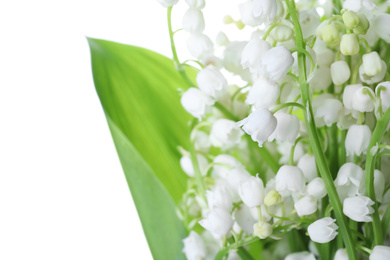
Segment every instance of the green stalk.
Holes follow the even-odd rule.
[[[388,109],[381,119],[378,120],[370,141],[370,143],[367,151],[365,175],[366,187],[367,194],[375,203],[376,201],[375,195],[374,178],[374,171],[377,152],[373,153],[373,147],[380,144],[382,138],[385,133],[386,129],[390,122],[390,109]],[[382,245],[383,241],[382,228],[379,215],[377,202],[373,205],[375,211],[372,215],[373,220],[372,225],[374,236],[374,242],[373,246],[378,245]]]
[[[314,120],[314,116],[312,108],[310,94],[306,76],[305,55],[302,53],[298,53],[299,81],[301,91],[302,101],[306,105],[307,113],[304,113],[305,121],[310,142],[320,174],[324,182],[331,204],[333,207],[337,223],[340,227],[339,231],[344,241],[348,254],[349,260],[356,260],[357,258],[354,244],[347,220],[342,211],[342,205],[338,195],[328,166],[323,152]],[[296,42],[296,46],[299,48],[305,49],[302,32],[297,15],[294,2],[289,0],[286,0],[286,2],[291,18],[294,23],[294,27]]]

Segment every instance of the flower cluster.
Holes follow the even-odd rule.
[[[240,41],[230,41],[227,33],[220,32],[213,41],[204,32],[206,23],[202,12],[207,7],[204,0],[185,0],[188,7],[182,19],[182,28],[188,35],[187,47],[199,67],[193,69],[198,71],[195,80],[182,73],[189,86],[181,97],[181,104],[194,118],[190,151],[181,150],[183,156],[180,162],[185,173],[189,176],[188,187],[178,211],[190,233],[185,239],[183,251],[188,259],[211,259],[228,255],[228,259],[239,259],[240,254],[248,254],[254,241],[263,239],[265,259],[312,259],[316,257],[333,259],[356,259],[361,255],[369,255],[369,259],[384,259],[389,256],[389,247],[383,246],[384,239],[389,242],[387,234],[390,220],[390,163],[389,159],[390,85],[389,63],[390,59],[390,14],[385,13],[390,7],[387,1],[356,0],[336,1],[248,0],[238,6],[241,15],[235,19],[228,15],[224,18],[226,31],[245,29],[251,33],[248,38]],[[271,251],[270,243],[284,249],[286,235],[292,242],[290,252],[303,251],[289,254],[285,249]],[[159,0],[162,5],[170,9],[179,1]],[[294,238],[305,242],[306,233],[312,243],[294,246]],[[241,83],[232,84],[230,79],[238,77]],[[174,52],[179,69],[188,64],[181,64]],[[330,243],[328,250],[321,246]]]

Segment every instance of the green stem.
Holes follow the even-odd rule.
[[[303,105],[296,102],[287,102],[289,103],[285,103],[276,107],[271,110],[271,113],[275,113],[280,110],[287,107],[296,107],[302,109],[304,111],[305,111],[305,107]]]
[[[190,136],[190,142],[189,146],[190,154],[190,158],[193,166],[195,179],[196,182],[199,195],[206,201],[207,201],[205,195],[205,188],[202,175],[200,170],[196,151],[194,142]],[[194,119],[194,124],[196,121],[196,119]]]
[[[374,180],[374,171],[377,152],[373,153],[373,147],[379,145],[388,125],[389,125],[390,121],[390,108],[385,113],[382,118],[377,121],[377,124],[372,135],[369,146],[367,151],[366,164],[366,172],[365,176],[366,186],[367,195],[375,202],[376,202],[375,193]],[[383,245],[383,238],[382,231],[378,209],[378,204],[376,203],[373,206],[375,211],[372,215],[373,220],[372,224],[374,236],[374,245]]]
[[[345,243],[348,254],[349,260],[356,260],[357,258],[354,244],[347,220],[342,211],[342,205],[334,184],[332,177],[323,152],[314,120],[314,116],[312,107],[310,94],[306,76],[305,54],[298,52],[299,80],[303,104],[306,104],[307,113],[304,113],[305,121],[309,138],[320,174],[324,182],[331,204],[333,207],[336,219],[340,229],[339,229]],[[291,18],[294,23],[294,27],[296,40],[296,46],[299,48],[305,49],[302,32],[297,15],[297,11],[295,9],[295,5],[294,1],[286,0],[286,2]]]

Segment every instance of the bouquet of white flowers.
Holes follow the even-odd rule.
[[[236,20],[227,13],[224,19],[226,26],[249,30],[251,37],[231,42],[228,33],[219,32],[214,43],[204,32],[205,22],[202,12],[206,6],[205,0],[186,0],[188,8],[182,19],[182,29],[189,34],[187,47],[194,60],[180,61],[176,49],[171,19],[172,9],[179,0],[158,0],[167,10],[173,61],[144,49],[90,39],[95,83],[154,258],[159,259],[298,259],[368,259],[373,260],[390,259],[389,235],[390,221],[390,130],[390,24],[390,1],[350,0],[248,0],[237,5],[241,15]]]

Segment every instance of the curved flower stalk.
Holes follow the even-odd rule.
[[[183,29],[189,35],[188,48],[199,67],[195,81],[186,73],[187,63],[180,63],[176,50],[171,21],[172,7],[168,7],[168,21],[173,57],[176,67],[188,85],[181,98],[184,109],[193,116],[190,152],[181,149],[183,170],[189,175],[188,189],[179,211],[191,234],[185,240],[185,253],[189,259],[196,257],[222,259],[228,255],[233,259],[237,254],[244,259],[253,259],[247,249],[249,244],[257,240],[277,241],[287,234],[293,254],[283,255],[287,259],[312,259],[319,254],[322,259],[357,259],[357,250],[369,254],[372,247],[383,245],[384,233],[382,229],[381,216],[386,220],[390,219],[388,184],[382,172],[390,168],[383,159],[390,154],[388,140],[389,134],[390,114],[388,96],[390,75],[387,71],[390,54],[390,47],[386,45],[387,35],[375,31],[385,26],[386,15],[374,13],[373,3],[368,0],[354,4],[350,1],[335,1],[330,9],[324,4],[314,3],[310,7],[302,0],[297,6],[293,0],[275,1],[247,1],[240,5],[241,21],[228,16],[223,19],[227,27],[234,23],[239,29],[246,27],[252,30],[252,35],[241,41],[229,41],[228,32],[218,34],[215,45],[206,34],[207,18],[202,16],[206,1],[190,0],[183,21]],[[326,245],[317,245],[318,252],[308,245],[297,244],[303,228],[312,241]],[[232,84],[230,79],[239,76],[244,83]],[[364,234],[358,227],[355,221],[364,223]],[[214,245],[211,250],[207,248],[207,244]],[[198,222],[203,229],[195,228]],[[377,250],[374,255],[383,253]]]

